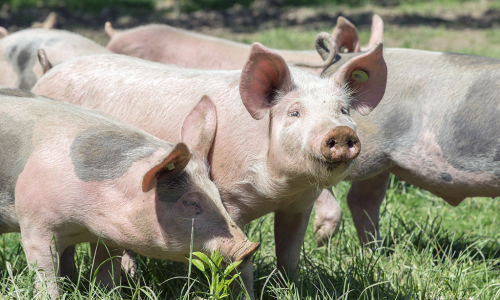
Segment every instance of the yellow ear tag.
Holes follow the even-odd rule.
[[[173,163],[167,165],[168,170],[173,170],[175,167]]]
[[[360,70],[356,70],[354,71],[353,71],[351,76],[355,81],[360,82],[366,82],[368,79],[369,78],[367,73],[364,71]]]
[[[348,53],[349,52],[349,48],[345,46],[343,46],[340,48],[340,52],[343,53]]]

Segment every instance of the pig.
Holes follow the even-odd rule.
[[[232,70],[241,70],[244,66],[250,51],[250,45],[204,35],[165,25],[153,24],[118,32],[112,28],[111,23],[107,22],[104,29],[110,38],[107,48],[113,52],[158,62],[177,65],[190,68]],[[323,60],[314,50],[307,51],[276,50],[287,62],[305,62],[322,66]],[[365,50],[371,49],[381,38],[383,34],[383,21],[378,15],[374,15],[372,25],[372,36]],[[354,31],[347,34],[357,34],[355,27],[347,25],[348,19],[341,17],[338,20],[337,28],[354,28]],[[320,74],[322,69],[308,67],[306,70]],[[343,49],[347,50],[351,49],[345,45]],[[346,35],[346,29],[341,32]],[[321,48],[321,43],[316,45]],[[359,42],[356,49],[359,50]],[[335,37],[336,32],[332,33]]]
[[[0,74],[0,85],[9,87],[18,88],[29,91],[44,72],[38,63],[37,52],[38,48],[43,48],[46,52],[51,64],[56,65],[68,59],[79,56],[86,55],[111,53],[107,49],[80,35],[66,31],[51,29],[26,29],[8,35],[0,40]]]
[[[387,71],[382,54],[381,42],[368,52],[352,60],[330,78],[323,78],[288,65],[280,55],[257,43],[253,47],[242,71],[197,70],[151,62],[121,55],[99,55],[76,58],[52,68],[38,81],[32,91],[89,108],[99,109],[140,128],[161,139],[175,140],[186,112],[191,111],[199,97],[206,95],[212,99],[217,111],[217,124],[215,140],[208,157],[212,177],[219,189],[224,206],[239,227],[270,212],[275,212],[275,236],[278,268],[287,273],[290,279],[295,278],[302,243],[313,203],[323,188],[336,183],[347,175],[360,150],[359,141],[355,133],[356,127],[349,115],[351,109],[367,114],[376,106],[384,93]],[[252,267],[249,263],[241,272],[248,291],[252,297]],[[367,75],[360,79],[359,74]]]
[[[21,232],[23,247],[29,264],[35,264],[44,271],[47,280],[60,275],[60,268],[52,266],[69,246],[83,242],[91,242],[91,253],[96,253],[94,265],[98,266],[112,255],[121,254],[117,249],[126,248],[150,257],[183,261],[190,251],[191,229],[194,225],[193,250],[209,253],[219,249],[227,261],[247,261],[260,244],[250,242],[232,220],[224,208],[216,185],[210,180],[206,159],[214,137],[213,133],[217,121],[215,107],[208,97],[204,97],[187,116],[182,126],[182,139],[192,145],[193,153],[184,142],[173,144],[154,137],[141,130],[99,112],[39,96],[27,91],[2,87],[0,91],[0,141],[3,150],[0,159],[0,233]],[[115,259],[99,269],[97,275],[99,281],[108,287],[120,279],[119,261]],[[47,283],[52,298],[57,298],[58,289],[53,279]]]
[[[379,211],[385,195],[390,173],[394,174],[404,181],[437,195],[453,206],[457,206],[464,198],[473,196],[496,197],[500,196],[500,96],[500,60],[486,57],[409,49],[385,48],[384,53],[389,72],[386,92],[378,108],[368,116],[361,116],[355,112],[351,115],[358,125],[358,134],[363,146],[363,151],[357,159],[358,163],[345,179],[352,181],[347,200],[360,241],[365,243],[380,239],[379,226]],[[340,54],[341,58],[322,72],[325,77],[333,76],[341,66],[362,53]],[[340,45],[354,45],[360,43],[357,34],[339,34],[334,38],[337,52]],[[318,214],[327,214],[333,198],[319,198],[316,210]]]

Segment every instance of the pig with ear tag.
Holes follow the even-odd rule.
[[[249,241],[231,219],[223,206],[216,186],[210,179],[205,157],[214,136],[204,134],[212,131],[216,121],[215,111],[206,98],[201,101],[198,110],[186,118],[184,136],[197,149],[194,154],[184,142],[173,144],[154,137],[139,129],[99,112],[86,109],[17,89],[0,88],[0,142],[6,151],[2,151],[0,169],[1,178],[0,193],[3,204],[0,208],[0,233],[20,231],[24,250],[29,264],[35,264],[44,271],[47,279],[58,277],[61,269],[67,269],[59,259],[67,248],[78,243],[91,242],[96,267],[112,256],[121,254],[123,247],[149,257],[184,261],[190,250],[192,225],[194,227],[193,250],[209,253],[219,249],[227,261],[247,261],[259,245]],[[97,276],[100,283],[109,287],[118,282],[120,273],[120,260],[112,259],[100,267]],[[57,298],[58,290],[55,280],[48,280],[51,297]]]

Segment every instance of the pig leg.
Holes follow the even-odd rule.
[[[353,181],[347,196],[347,204],[348,204],[353,217],[354,224],[356,228],[360,242],[367,243],[373,240],[374,236],[378,242],[380,238],[379,229],[379,213],[380,207],[385,196],[390,173],[389,171],[385,171],[377,175],[367,179],[359,181]]]
[[[342,212],[340,206],[333,193],[330,187],[329,189],[324,189],[318,198],[315,203],[316,210],[314,226],[314,231],[317,241],[318,246],[320,247],[328,243],[329,239],[331,238],[338,232],[342,216]]]
[[[92,272],[94,273],[97,268],[96,280],[100,285],[109,289],[119,285],[120,281],[121,271],[121,256],[123,253],[123,249],[118,249],[106,247],[101,243],[90,243],[91,254],[93,257],[93,268]]]
[[[137,260],[135,255],[133,251],[128,250],[124,250],[121,260],[121,264],[123,272],[129,275],[131,278],[135,278],[138,266],[137,265]]]
[[[278,270],[282,271],[287,276],[289,280],[294,281],[297,279],[298,275],[297,269],[300,256],[300,252],[309,220],[313,205],[301,213],[291,214],[279,211],[275,212],[275,220],[274,225],[276,249],[277,261]]]
[[[60,276],[62,277],[66,277],[71,279],[75,269],[74,266],[74,259],[75,247],[74,245],[66,248],[63,252],[60,258]]]
[[[48,292],[53,300],[58,298],[59,290],[57,279],[59,275],[59,258],[63,251],[66,247],[60,243],[60,241],[56,239],[57,243],[57,252],[54,243],[55,234],[52,232],[40,232],[38,229],[36,232],[32,232],[28,229],[24,230],[21,226],[21,232],[23,248],[26,255],[27,261],[30,266],[35,266],[39,270],[43,270],[45,281],[36,283],[36,289],[44,290],[44,282]]]
[[[248,299],[244,297],[241,299],[251,300],[255,300],[255,298],[253,286],[253,262],[251,261],[242,269],[238,270],[241,278],[250,298]],[[240,282],[236,280],[231,283],[231,285],[232,295],[238,295],[241,291],[241,289]]]

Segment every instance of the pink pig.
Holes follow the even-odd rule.
[[[54,267],[67,247],[82,242],[90,242],[93,254],[99,242],[94,265],[98,266],[110,257],[102,241],[112,255],[121,255],[123,247],[147,256],[182,261],[189,254],[192,224],[194,228],[194,250],[209,252],[220,249],[227,261],[248,260],[259,244],[250,242],[233,222],[224,208],[215,184],[210,180],[206,159],[213,141],[216,122],[215,108],[209,98],[203,98],[188,115],[183,123],[182,139],[193,145],[194,155],[182,141],[174,145],[101,113],[43,97],[17,89],[0,88],[0,140],[3,150],[0,156],[0,192],[2,203],[0,210],[0,233],[20,231],[28,263],[44,270],[47,280],[60,275],[64,260]],[[120,261],[115,259],[99,269],[98,280],[109,286],[118,281],[120,274]],[[52,298],[57,298],[57,285],[52,279],[47,284]]]
[[[105,26],[105,30],[111,39],[106,47],[113,52],[169,64],[174,64],[185,67],[203,69],[241,70],[244,66],[250,51],[250,45],[240,43],[196,33],[165,25],[154,24],[139,27],[119,32],[113,29],[108,21]],[[288,62],[303,62],[321,65],[323,61],[316,51],[274,50]],[[378,15],[374,15],[372,26],[372,36],[367,46],[362,49],[367,50],[371,48],[378,42],[382,41],[383,29],[383,21]],[[340,17],[336,29],[333,33],[334,38],[339,33],[337,28],[342,28],[342,34],[357,34],[355,28],[349,25],[347,19]],[[341,45],[343,51],[359,51],[359,41],[356,45]],[[319,75],[323,69],[315,68],[305,68]],[[321,48],[321,44],[317,42],[317,48]],[[350,29],[354,28],[354,32]]]
[[[377,105],[384,93],[387,71],[382,54],[382,44],[378,44],[367,53],[349,62],[331,78],[321,78],[295,67],[289,67],[281,56],[259,44],[253,44],[249,57],[242,71],[211,71],[187,69],[155,63],[121,55],[97,55],[78,58],[51,68],[32,89],[38,93],[87,107],[102,110],[143,129],[161,139],[176,140],[186,113],[191,111],[201,96],[206,95],[213,99],[217,112],[217,123],[215,141],[208,156],[212,177],[219,188],[224,205],[235,222],[241,227],[253,220],[271,212],[275,212],[275,233],[278,267],[288,272],[289,278],[294,278],[302,243],[314,200],[318,197],[323,187],[331,186],[348,175],[360,150],[360,143],[355,133],[356,125],[349,116],[351,108],[365,115]],[[252,266],[247,266],[242,272],[248,290],[252,294]]]

